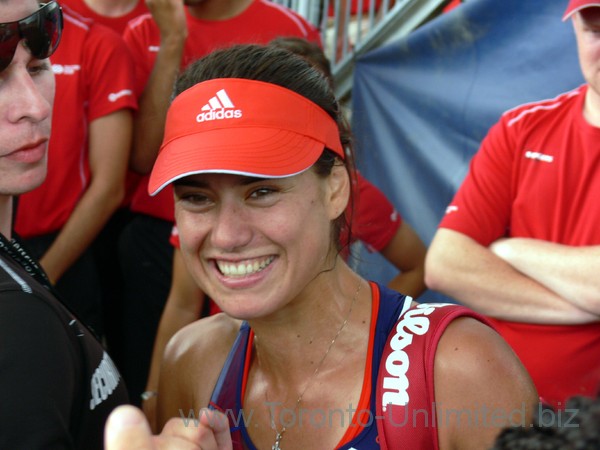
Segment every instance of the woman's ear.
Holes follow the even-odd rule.
[[[327,178],[327,185],[328,191],[327,195],[329,216],[330,220],[335,220],[346,210],[350,197],[351,184],[349,175],[344,165],[335,163],[330,174]]]

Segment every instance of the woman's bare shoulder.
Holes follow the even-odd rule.
[[[453,321],[444,332],[435,354],[435,367],[434,371],[436,404],[444,405],[438,411],[445,423],[437,430],[441,449],[450,448],[473,449],[490,448],[496,436],[502,428],[512,425],[511,421],[518,420],[525,426],[531,423],[532,412],[538,401],[537,393],[529,375],[513,351],[495,330],[473,318],[460,318]]]
[[[226,356],[233,343],[243,321],[232,318],[223,313],[220,313],[215,315],[196,321],[186,326],[177,332],[169,342],[165,351],[165,358],[184,361],[190,358],[195,359],[199,357],[206,358],[217,357],[222,351]]]
[[[195,410],[207,406],[212,392],[242,322],[231,318],[222,313],[217,315],[199,320],[181,329],[170,341],[166,348],[160,372],[159,383],[158,422],[161,427],[171,417],[176,417],[179,410],[187,411],[191,408]]]

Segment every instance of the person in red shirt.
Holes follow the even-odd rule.
[[[70,307],[80,315],[81,319],[102,335],[103,329],[101,286],[91,245],[121,202],[124,194],[124,180],[129,158],[132,130],[132,113],[137,107],[133,83],[133,68],[128,51],[121,37],[111,30],[80,16],[63,6],[65,26],[61,45],[53,56],[52,67],[56,77],[56,95],[53,130],[49,145],[48,176],[39,188],[20,196],[15,221],[15,231],[24,239]]]
[[[92,250],[101,286],[104,334],[106,343],[117,363],[121,366],[122,322],[123,313],[122,309],[124,288],[122,272],[119,265],[114,262],[119,259],[118,246],[118,239],[123,229],[131,218],[129,206],[133,192],[140,176],[128,167],[125,180],[125,194],[122,202],[103,227],[92,244]],[[62,0],[61,3],[79,15],[113,30],[121,36],[129,21],[143,14],[148,13],[148,9],[144,0]],[[134,70],[132,64],[129,70]]]
[[[600,3],[583,0],[570,0],[563,20],[571,17],[577,41],[581,68],[587,83],[555,98],[519,106],[505,113],[491,129],[471,162],[469,172],[448,208],[430,247],[426,261],[426,282],[430,288],[440,291],[489,316],[502,335],[512,346],[530,373],[543,400],[558,408],[564,407],[567,398],[577,395],[594,395],[600,386],[600,279],[595,271],[600,261],[600,210],[597,198],[600,187],[600,57]]]

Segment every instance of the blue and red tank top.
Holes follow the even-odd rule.
[[[335,450],[378,450],[382,448],[395,448],[391,442],[381,445],[377,421],[386,420],[378,410],[376,399],[378,394],[385,395],[385,387],[378,392],[377,387],[381,361],[391,333],[397,332],[400,316],[407,312],[411,306],[411,298],[371,281],[372,307],[367,363],[364,371],[362,392],[350,424]],[[253,346],[253,333],[248,323],[244,321],[224,365],[212,394],[209,407],[224,412],[229,419],[234,450],[248,449],[256,450],[246,428],[248,415],[244,415],[243,400]],[[447,305],[452,307],[445,311],[441,327],[432,327],[433,341],[427,336],[427,346],[431,342],[433,348],[428,349],[426,357],[409,353],[409,357],[420,360],[414,366],[422,371],[432,370],[433,358],[439,338],[450,321],[459,316],[478,317],[465,307],[454,305]],[[416,371],[420,379],[414,381],[417,391],[411,390],[411,395],[417,398],[418,405],[433,402],[433,376],[423,377]],[[412,437],[406,441],[414,440],[416,434],[423,435],[418,441],[430,443],[422,449],[437,449],[437,428],[424,425],[420,427],[409,426],[404,429]],[[400,436],[394,431],[393,438]],[[433,309],[443,305],[432,305]]]

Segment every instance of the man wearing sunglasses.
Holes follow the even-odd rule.
[[[0,0],[0,344],[0,449],[43,449],[54,448],[101,449],[104,424],[114,407],[127,401],[126,389],[110,358],[93,335],[59,300],[42,269],[15,240],[12,231],[13,199],[39,186],[45,180],[55,83],[49,59],[59,44],[63,25],[60,6],[54,2],[38,5],[37,0]]]
[[[12,231],[13,202],[16,197],[37,187],[45,180],[47,169],[47,154],[55,89],[55,82],[49,59],[60,43],[63,24],[61,10],[56,2],[38,5],[37,0],[0,0],[0,346],[0,449],[69,449],[102,450],[105,422],[115,407],[127,402],[127,394],[120,375],[98,341],[59,300],[45,273],[14,238]],[[168,450],[200,449],[202,427],[186,427],[183,421],[173,419],[151,445],[148,424],[143,425],[143,414],[122,406],[117,411],[108,434],[107,449],[139,449]],[[229,434],[227,425],[221,428],[225,436]]]

